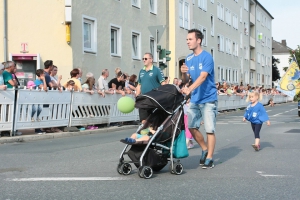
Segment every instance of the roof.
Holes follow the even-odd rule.
[[[259,3],[258,0],[256,0],[256,2],[268,15],[273,19],[275,18],[270,14],[268,10],[267,10],[262,6],[263,5]]]
[[[294,50],[289,47],[285,45],[280,42],[278,42],[274,40],[272,40],[272,51],[273,55],[275,53],[283,54],[284,53],[290,54],[290,51],[292,50]]]

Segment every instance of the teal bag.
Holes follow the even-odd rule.
[[[187,148],[186,141],[185,131],[183,129],[181,132],[175,140],[174,142],[173,151],[173,156],[176,158],[184,158],[189,156],[189,153]]]

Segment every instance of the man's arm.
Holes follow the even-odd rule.
[[[183,65],[181,67],[181,71],[182,75],[181,78],[183,82],[184,83],[188,83],[189,81],[189,75],[187,74],[188,70],[188,68],[185,64],[184,62]]]
[[[136,96],[138,96],[141,92],[141,85],[139,83],[136,88]]]
[[[14,81],[11,79],[7,81],[10,85],[15,86],[17,85],[16,81]]]
[[[193,84],[188,88],[190,92],[194,90],[196,88],[200,86],[206,79],[208,75],[208,72],[201,72],[200,76],[199,76]]]

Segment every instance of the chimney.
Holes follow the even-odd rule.
[[[282,45],[286,46],[287,44],[286,45],[286,40],[282,40],[281,44],[282,42]]]

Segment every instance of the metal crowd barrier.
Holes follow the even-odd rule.
[[[117,102],[122,96],[119,94],[107,94],[104,98],[98,94],[91,95],[87,93],[79,92],[61,91],[49,91],[47,92],[43,91],[20,89],[18,90],[8,89],[6,90],[0,91],[0,131],[9,131],[12,133],[17,130],[24,129],[59,127],[84,126],[98,124],[109,124],[115,122],[135,121],[139,119],[138,109],[136,109],[132,112],[127,114],[121,113],[117,108]],[[246,102],[246,97],[236,96],[218,95],[218,110],[227,110],[247,107],[246,106],[250,103]],[[280,95],[264,95],[262,102],[265,106],[271,97],[275,103],[282,103],[292,101],[293,98]],[[39,118],[40,120],[37,119],[37,113],[35,113],[32,121],[31,117],[33,106],[33,104],[37,110],[39,104],[42,109]],[[126,95],[132,98],[134,98],[133,95]]]
[[[14,130],[24,129],[41,128],[68,126],[69,125],[70,109],[71,97],[72,95],[70,91],[64,91],[60,92],[56,90],[48,91],[49,92],[34,90],[21,90],[23,89],[17,91],[17,96],[15,118],[15,123]],[[39,121],[38,119],[36,111],[34,115],[32,121],[32,114],[33,104],[36,109],[41,108],[42,110],[39,116]]]
[[[114,94],[112,95],[108,94],[104,97],[98,94],[91,95],[86,93],[73,92],[72,109],[72,115],[69,126],[79,126],[99,124],[109,124],[113,122],[118,122],[133,121],[138,120],[138,113],[136,108],[132,113],[125,114],[121,113],[117,108],[117,104],[118,100],[122,97],[120,94]],[[131,95],[125,95],[133,98],[135,98]]]
[[[14,113],[14,106],[15,94],[15,90],[11,89],[6,89],[8,90],[1,91],[0,94],[0,131],[10,131],[12,132],[13,123],[14,117],[13,119]]]

